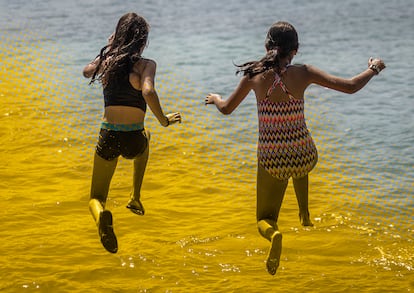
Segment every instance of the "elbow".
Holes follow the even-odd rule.
[[[146,87],[142,88],[142,94],[144,97],[145,98],[149,98],[153,97],[156,93],[155,89],[152,87]]]
[[[346,88],[345,93],[352,94],[356,93],[357,92],[363,88],[366,83],[367,82],[362,81],[358,79],[353,78]]]
[[[337,88],[337,90],[347,94],[353,94],[359,90],[359,89],[356,83],[351,83],[353,82],[349,83]]]
[[[152,97],[157,96],[157,94],[155,88],[153,84],[149,82],[144,82],[141,89],[142,94],[145,99],[147,98],[151,99]]]
[[[220,100],[215,102],[217,108],[221,113],[225,115],[229,115],[233,112],[235,108],[229,103],[228,104],[228,100],[224,101],[225,100]]]
[[[91,74],[85,71],[83,71],[83,76],[86,78],[90,78],[91,76]]]
[[[352,88],[348,88],[344,90],[344,93],[349,94],[353,94],[357,92],[359,90],[355,88],[350,87]]]
[[[93,71],[88,67],[90,66],[86,66],[83,70],[82,73],[85,78],[91,78],[93,74]]]
[[[233,111],[234,110],[227,106],[223,106],[219,108],[219,110],[222,114],[226,115],[230,115]]]
[[[352,85],[344,92],[348,94],[353,94],[359,91],[360,89],[361,88],[356,85]]]

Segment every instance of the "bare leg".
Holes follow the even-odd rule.
[[[308,206],[308,175],[305,176],[300,178],[295,178],[293,179],[293,183],[297,200],[299,208],[299,215],[300,221],[303,226],[313,226],[313,224],[310,219],[309,211]]]
[[[108,194],[109,190],[110,183],[116,167],[117,163],[117,159],[110,161],[105,160],[95,153],[94,160],[92,179],[90,197],[89,207],[93,217],[98,225],[99,218],[99,214],[105,207]]]
[[[134,213],[140,215],[144,215],[145,210],[140,200],[141,195],[140,193],[144,175],[149,155],[149,144],[150,132],[146,131],[147,142],[147,146],[144,152],[140,155],[134,159],[133,185],[133,189],[132,191],[131,198],[126,206]]]
[[[117,164],[117,159],[110,161],[105,160],[95,153],[90,198],[89,205],[89,209],[98,227],[98,231],[103,245],[110,253],[117,253],[117,240],[113,231],[112,216],[110,211],[104,209],[106,204],[110,183]]]
[[[271,242],[271,243],[266,262],[267,269],[270,274],[274,275],[279,265],[282,246],[282,235],[279,231],[277,223],[279,213],[287,186],[289,180],[279,180],[273,177],[258,163],[257,182],[257,222],[259,233],[265,238]]]

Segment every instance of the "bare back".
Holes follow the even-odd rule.
[[[103,119],[104,121],[115,124],[128,124],[139,123],[144,122],[145,117],[145,113],[142,109],[129,106],[117,105],[115,106],[111,106],[105,107]],[[129,81],[133,88],[137,90],[142,91],[142,87],[144,78],[146,74],[146,69],[151,61],[147,59],[141,59],[134,64],[133,71],[129,75]]]
[[[297,99],[304,99],[304,93],[308,85],[309,85],[308,80],[307,70],[305,65],[290,65],[284,73],[280,76],[283,83],[286,87],[292,96]],[[266,98],[269,88],[271,88],[275,80],[275,75],[276,75],[274,71],[269,71],[262,74],[257,75],[252,78],[252,89],[254,90],[257,100],[260,101]],[[276,86],[268,97],[270,101],[277,102],[284,102],[289,100],[289,95],[284,91],[282,87]]]

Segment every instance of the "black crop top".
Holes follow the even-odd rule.
[[[103,90],[104,99],[104,103],[105,107],[110,106],[114,106],[118,105],[135,107],[140,109],[146,112],[146,106],[147,106],[142,94],[142,91],[136,90],[131,84],[127,78],[123,80],[118,82],[119,83],[115,86],[109,83]]]

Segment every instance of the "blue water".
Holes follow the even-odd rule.
[[[346,77],[350,77],[364,69],[370,56],[379,56],[385,60],[388,68],[364,89],[352,96],[315,87],[309,88],[308,94],[319,98],[308,100],[309,108],[321,104],[325,110],[322,114],[317,107],[311,115],[322,116],[331,122],[338,144],[367,164],[367,173],[380,177],[392,178],[406,186],[406,190],[390,195],[401,199],[401,208],[407,212],[411,211],[413,204],[412,198],[414,154],[413,112],[414,104],[412,61],[414,57],[414,7],[409,0],[383,1],[347,1],[335,2],[326,0],[310,1],[248,1],[244,5],[237,1],[133,1],[124,1],[120,5],[109,1],[1,1],[0,26],[4,34],[15,34],[27,30],[39,34],[50,47],[58,47],[61,54],[58,66],[65,68],[68,81],[80,86],[85,82],[78,78],[82,66],[97,54],[97,50],[105,44],[106,37],[111,33],[120,15],[127,11],[135,11],[145,16],[151,25],[150,41],[145,55],[158,61],[159,74],[175,72],[183,79],[189,79],[202,95],[214,90],[225,95],[230,93],[238,81],[233,64],[259,58],[263,53],[263,39],[268,27],[277,20],[288,20],[297,28],[300,39],[300,50],[295,62],[313,64],[328,72]],[[248,121],[255,121],[255,106],[252,98],[246,100],[240,109],[248,116]],[[195,95],[194,99],[203,99]]]
[[[352,176],[360,173],[362,167],[365,176],[374,181],[374,186],[387,186],[385,191],[373,194],[375,202],[403,213],[412,214],[413,203],[414,147],[414,96],[412,81],[414,77],[411,61],[414,57],[414,7],[409,0],[383,1],[347,1],[335,2],[326,0],[310,1],[248,1],[242,5],[239,1],[139,1],[124,1],[119,5],[110,1],[9,1],[1,0],[0,25],[3,34],[17,35],[27,31],[32,33],[26,37],[41,38],[46,47],[58,48],[60,54],[57,66],[65,70],[68,85],[84,89],[85,82],[80,76],[81,67],[97,54],[97,50],[105,44],[106,37],[111,33],[120,15],[128,11],[135,11],[145,16],[151,25],[149,45],[144,55],[157,60],[159,76],[175,73],[178,80],[188,80],[196,90],[193,98],[202,101],[203,95],[212,91],[227,95],[233,90],[238,81],[233,64],[259,58],[264,53],[263,40],[268,27],[277,20],[285,20],[294,24],[300,36],[300,50],[294,62],[312,64],[333,74],[350,77],[364,69],[370,56],[383,58],[388,68],[357,94],[348,95],[313,86],[308,89],[308,123],[311,128],[323,118],[323,122],[330,130],[331,142],[321,148],[330,153],[340,148],[343,154],[337,158],[337,166]],[[253,96],[245,100],[236,114],[247,117],[246,131],[252,134],[244,136],[236,135],[235,141],[255,136],[256,111]],[[200,107],[200,116],[204,117],[204,108]],[[314,136],[318,135],[319,128],[314,130]],[[375,194],[383,198],[379,201],[375,198]]]
[[[414,202],[414,92],[413,88],[414,32],[414,6],[411,0],[378,1],[374,0],[359,1],[355,0],[334,1],[324,0],[302,1],[234,1],[207,0],[195,1],[172,1],[160,0],[144,1],[74,0],[70,1],[54,0],[0,0],[0,30],[3,35],[18,36],[40,41],[44,48],[60,52],[56,62],[49,63],[64,72],[65,78],[58,87],[84,94],[74,100],[67,94],[68,111],[82,103],[90,115],[85,120],[93,120],[102,106],[102,100],[91,100],[91,91],[99,96],[99,88],[90,89],[81,75],[82,67],[93,58],[104,44],[120,16],[131,10],[144,16],[151,25],[149,44],[143,55],[158,61],[158,78],[164,79],[171,76],[194,91],[191,103],[177,99],[168,105],[184,112],[180,105],[194,105],[188,120],[204,122],[208,127],[230,137],[229,142],[241,145],[239,155],[242,160],[255,144],[257,128],[255,99],[251,94],[231,117],[224,118],[213,109],[204,107],[203,98],[208,92],[218,92],[225,96],[231,93],[238,81],[233,64],[260,58],[264,53],[264,37],[269,26],[275,21],[284,20],[291,22],[299,33],[300,49],[294,62],[311,64],[331,73],[349,78],[365,69],[370,56],[383,58],[388,68],[357,93],[350,96],[312,85],[306,94],[307,122],[317,143],[322,161],[329,161],[348,178],[354,181],[337,183],[355,191],[354,209],[362,208],[379,218],[386,214],[390,222],[405,228],[412,227]]]

